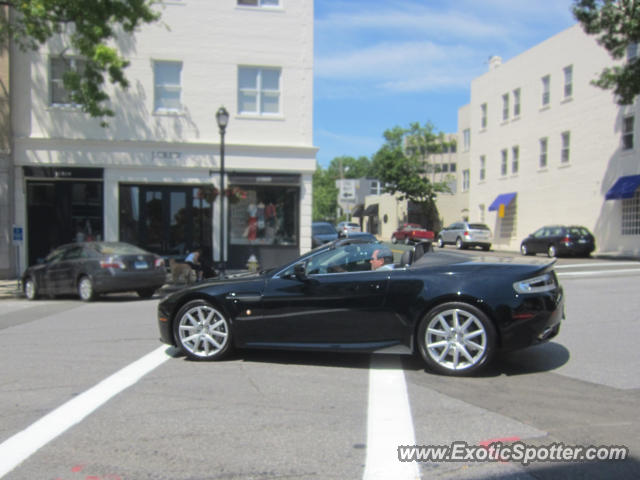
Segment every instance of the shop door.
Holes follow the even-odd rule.
[[[141,247],[152,252],[162,255],[184,255],[192,244],[193,230],[192,212],[190,206],[191,189],[186,187],[145,186],[141,188]]]

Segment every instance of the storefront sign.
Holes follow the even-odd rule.
[[[24,166],[23,169],[24,178],[70,179],[103,179],[103,174],[104,170],[100,168],[68,167],[36,167]]]

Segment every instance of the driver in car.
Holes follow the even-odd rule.
[[[391,251],[385,246],[376,247],[373,252],[370,260],[371,266],[371,270],[390,270],[394,269],[393,259],[393,255]]]

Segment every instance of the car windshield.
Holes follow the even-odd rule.
[[[469,224],[469,228],[475,230],[489,230],[489,228],[487,225],[483,224],[473,223],[475,224]]]
[[[336,233],[334,228],[330,225],[327,224],[323,225],[315,225],[312,227],[313,233],[314,235],[321,234],[332,234]]]
[[[148,252],[137,247],[126,243],[94,243],[93,248],[99,253],[105,255],[133,255],[148,254]]]

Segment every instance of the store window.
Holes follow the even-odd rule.
[[[230,233],[229,241],[230,245],[269,245],[292,246],[298,245],[298,229],[299,187],[242,185],[232,186],[229,197]]]

